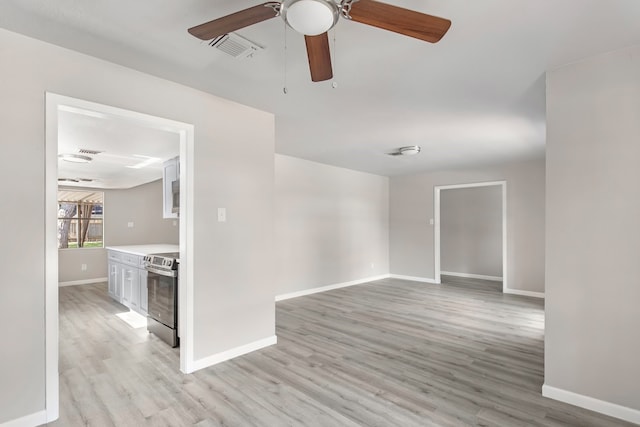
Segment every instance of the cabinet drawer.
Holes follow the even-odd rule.
[[[122,257],[123,253],[116,251],[108,251],[108,259],[112,261],[116,261],[118,262],[122,260]]]
[[[140,259],[143,258],[138,255],[135,255],[126,253],[122,253],[122,256],[121,261],[126,264],[137,267],[141,266],[140,265]]]

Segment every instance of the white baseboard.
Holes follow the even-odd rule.
[[[435,284],[440,284],[434,280],[435,279],[419,277],[402,275],[392,274],[388,276],[392,278],[399,279],[413,281],[426,283]]]
[[[47,418],[46,411],[44,410],[28,415],[24,416],[20,418],[4,422],[0,424],[0,427],[32,427],[41,425],[47,423]]]
[[[275,335],[228,350],[194,361],[192,366],[194,371],[195,371],[232,359],[275,344],[277,343],[277,336]]]
[[[391,276],[387,274],[388,275],[383,275],[365,278],[352,281],[335,284],[313,288],[279,295],[274,298],[276,302],[299,297],[332,290],[347,287],[361,284],[378,280],[385,279]]]
[[[71,286],[89,284],[108,282],[108,277],[104,277],[102,278],[86,279],[73,281],[59,282],[59,287]]]
[[[445,275],[466,278],[481,279],[483,280],[498,281],[502,282],[503,278],[501,277],[495,276],[483,275],[467,273],[460,273],[444,271],[441,271],[441,275]]]
[[[542,395],[545,397],[574,405],[633,423],[640,424],[640,410],[633,409],[609,402],[557,388],[544,384],[542,388]]]
[[[539,298],[544,299],[546,294],[542,292],[538,292],[522,290],[506,288],[507,289],[503,289],[503,293],[507,294],[511,294]]]

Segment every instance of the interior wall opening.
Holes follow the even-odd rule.
[[[434,202],[436,221],[435,228],[436,281],[442,284],[444,276],[450,283],[474,283],[483,286],[487,289],[494,289],[502,291],[507,288],[506,216],[506,181],[466,184],[434,187]]]
[[[45,391],[47,420],[57,419],[59,408],[59,350],[61,346],[59,330],[59,281],[60,261],[58,244],[59,204],[58,196],[59,184],[77,184],[74,189],[96,189],[100,186],[66,176],[60,176],[58,168],[59,148],[64,147],[61,121],[71,113],[84,118],[114,120],[130,125],[174,135],[175,152],[179,153],[180,171],[180,220],[173,223],[179,229],[180,277],[178,284],[178,304],[180,339],[179,366],[173,367],[187,373],[193,371],[193,292],[191,254],[193,245],[192,210],[193,173],[190,169],[193,159],[194,129],[192,125],[158,117],[55,94],[46,93],[46,125],[45,140],[46,152],[45,175],[46,232],[45,243],[45,290],[46,332]],[[141,328],[140,315],[128,320],[127,314],[139,314],[113,302],[110,307],[107,303],[108,314],[123,314],[119,318],[137,331]],[[93,251],[93,260],[108,262],[104,247],[86,247],[62,249],[70,254],[74,251]],[[136,153],[137,163],[128,166],[131,170],[143,168],[157,159],[142,152]],[[107,223],[105,241],[116,232]],[[137,185],[133,182],[134,189],[143,188],[154,183]],[[132,144],[134,141],[118,141],[119,144]],[[122,178],[127,172],[118,174],[114,179]],[[83,286],[82,280],[70,284]],[[79,269],[87,269],[86,264],[80,264]],[[122,313],[115,313],[116,308],[123,308]],[[105,209],[110,209],[107,196]],[[133,228],[134,223],[130,222],[128,226]],[[101,154],[91,153],[94,157]],[[103,188],[107,193],[112,190]]]

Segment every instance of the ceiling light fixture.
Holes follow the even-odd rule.
[[[133,157],[144,159],[140,162],[136,164],[131,166],[127,166],[128,168],[139,169],[149,166],[153,164],[159,163],[163,160],[159,158],[158,158],[140,155],[134,155]]]
[[[74,154],[64,153],[66,154],[59,154],[59,158],[65,161],[75,163],[88,163],[93,160],[92,157],[84,155]]]
[[[287,24],[296,31],[304,35],[313,36],[322,34],[328,31],[337,23],[339,16],[339,6],[332,0],[285,0],[282,4],[282,8],[281,12],[284,19]]]
[[[406,155],[404,156],[411,155],[415,155],[421,152],[421,147],[416,145],[412,146],[408,146],[399,148],[398,151],[400,155]]]

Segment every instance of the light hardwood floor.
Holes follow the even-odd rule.
[[[447,285],[466,286],[477,291],[483,290],[498,293],[502,293],[502,281],[485,280],[481,279],[475,279],[453,276],[445,275],[441,275],[441,282]]]
[[[179,373],[179,353],[142,329],[133,329],[114,315],[126,309],[108,298],[105,284],[60,288],[60,367],[61,417],[52,426],[462,426],[625,426],[630,424],[542,397],[543,369],[543,301],[532,298],[504,295],[486,284],[458,283],[435,285],[388,279],[276,303],[278,345],[187,375]]]

